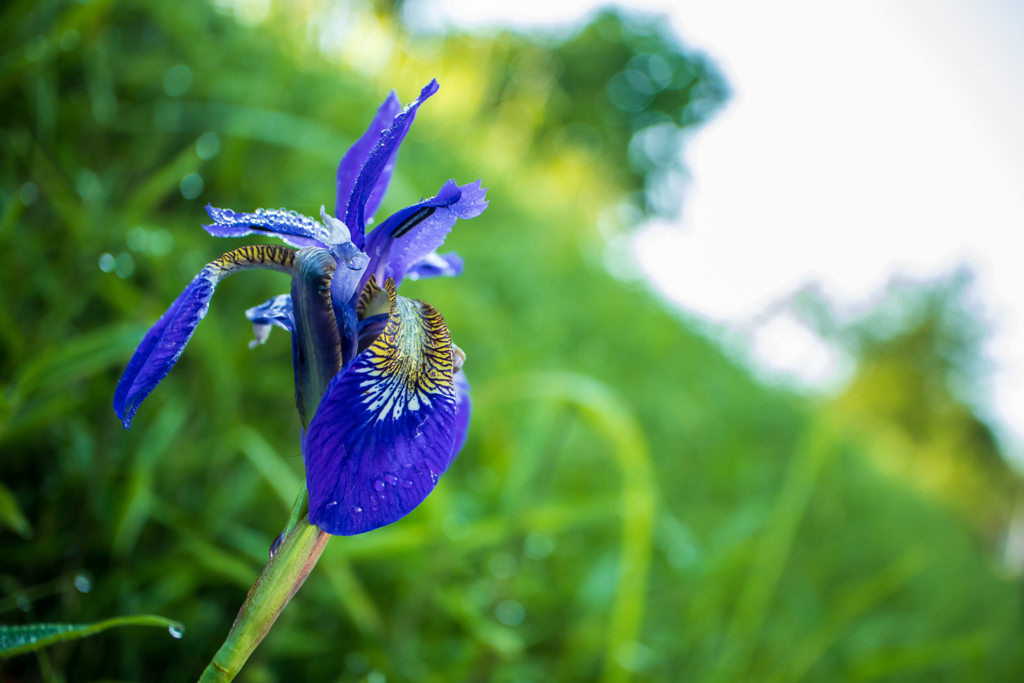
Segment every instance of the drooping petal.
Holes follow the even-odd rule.
[[[299,248],[310,246],[327,247],[331,242],[331,233],[329,229],[312,218],[284,209],[271,210],[259,209],[252,213],[241,213],[208,205],[206,209],[215,224],[202,226],[212,235],[219,237],[241,237],[253,234],[258,234],[282,238],[286,243]]]
[[[391,91],[379,108],[372,122],[363,135],[349,149],[343,157],[338,168],[336,184],[336,196],[335,217],[344,220],[348,202],[357,178],[371,151],[379,142],[383,131],[390,127],[401,110],[401,104],[395,92]],[[365,216],[373,216],[387,188],[393,171],[397,148],[386,163],[379,176],[365,208]]]
[[[354,184],[346,206],[344,222],[351,230],[353,242],[362,249],[365,239],[366,207],[386,167],[403,140],[415,118],[419,106],[437,91],[439,87],[435,79],[421,90],[419,97],[407,105],[394,119],[391,125],[380,134],[380,138],[371,150],[361,168]]]
[[[247,318],[253,325],[255,339],[249,342],[249,347],[253,348],[264,343],[267,339],[273,326],[277,326],[290,332],[294,333],[295,327],[292,300],[290,294],[283,294],[272,298],[260,305],[246,310],[245,314]]]
[[[462,274],[464,267],[464,261],[456,252],[451,252],[441,255],[434,251],[410,266],[404,276],[413,281],[442,277],[456,277]]]
[[[459,186],[452,180],[448,180],[436,196],[396,212],[371,232],[367,239],[365,251],[371,260],[366,273],[375,273],[380,280],[391,276],[399,286],[410,267],[431,254],[442,244],[458,218],[469,219],[478,216],[487,207],[486,188],[481,188],[481,181]]]
[[[454,383],[456,406],[456,432],[453,450],[449,462],[449,467],[461,451],[467,439],[472,410],[471,388],[463,370],[454,374]]]
[[[306,463],[311,523],[334,535],[351,535],[363,533],[398,520],[417,506],[432,490],[450,462],[456,434],[456,412],[452,343],[442,316],[429,305],[397,296],[393,281],[384,283],[392,307],[385,332],[365,351],[333,379],[304,438],[303,447]]]
[[[290,273],[294,264],[296,252],[286,247],[277,245],[251,245],[229,252],[205,266],[145,336],[130,361],[115,391],[114,411],[127,429],[140,404],[173,367],[200,321],[207,313],[210,300],[217,285],[224,277],[239,271],[254,268],[264,268]]]

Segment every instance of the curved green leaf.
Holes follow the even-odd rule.
[[[157,615],[137,615],[110,619],[90,624],[37,624],[18,626],[0,626],[0,659],[33,651],[59,642],[84,638],[114,627],[133,625],[167,627],[173,637],[180,638],[185,629],[181,623]]]

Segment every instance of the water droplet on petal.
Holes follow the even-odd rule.
[[[397,483],[398,479],[394,474],[388,473],[384,475],[384,480],[389,484],[394,485]]]
[[[183,625],[179,624],[175,624],[168,627],[168,631],[171,636],[176,639],[182,639],[185,630]]]
[[[403,481],[403,487],[407,488],[407,489],[412,487],[413,486],[413,482],[412,481],[407,479],[408,480]]]
[[[374,480],[373,485],[374,489],[379,492],[384,490],[385,484],[383,480]]]
[[[357,513],[361,513],[362,512],[362,508],[357,506],[353,508],[353,511]]]

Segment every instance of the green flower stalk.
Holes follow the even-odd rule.
[[[303,518],[286,535],[256,582],[251,588],[225,641],[203,673],[199,683],[216,683],[230,681],[237,675],[248,658],[269,632],[271,627],[285,607],[301,586],[318,560],[330,538],[329,534],[308,523],[308,518]]]

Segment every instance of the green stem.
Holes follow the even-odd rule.
[[[303,516],[305,515],[308,501],[308,489],[306,483],[304,482],[293,504],[288,521],[282,532],[282,536],[287,536],[295,527]]]
[[[287,531],[287,536],[250,591],[224,643],[202,675],[199,683],[218,683],[230,681],[236,676],[252,653],[265,637],[284,608],[300,587],[319,558],[330,536],[315,526],[309,525],[304,519]],[[301,492],[295,506],[301,509],[304,496]]]

